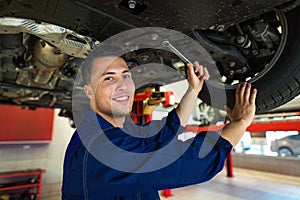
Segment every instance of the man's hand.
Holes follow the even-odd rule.
[[[246,83],[239,84],[237,87],[235,95],[235,104],[233,110],[226,106],[226,110],[229,118],[232,121],[244,120],[246,126],[249,126],[252,122],[254,118],[255,114],[255,101],[257,92],[256,88],[251,91],[251,85],[252,84],[244,82]]]
[[[204,81],[209,79],[209,74],[207,68],[199,64],[198,61],[195,61],[194,63],[194,67],[191,63],[187,63],[187,78],[190,86],[196,94],[197,96],[203,87]]]
[[[235,97],[235,104],[233,110],[226,106],[226,109],[228,116],[231,120],[231,122],[224,127],[221,131],[221,136],[225,139],[227,140],[234,146],[239,142],[247,128],[252,122],[254,118],[255,114],[255,101],[257,93],[256,89],[251,90],[251,84],[249,83],[244,83],[237,86]]]

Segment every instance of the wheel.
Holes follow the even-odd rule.
[[[278,156],[282,157],[293,156],[293,153],[291,149],[287,147],[282,147],[280,148],[279,148],[278,152]]]
[[[300,7],[297,8],[287,13],[277,10],[246,22],[241,25],[244,35],[238,35],[235,31],[229,30],[225,33],[228,35],[236,34],[234,39],[218,38],[210,33],[200,33],[194,34],[199,43],[205,47],[209,43],[209,51],[217,66],[223,79],[220,81],[213,77],[211,82],[207,82],[205,87],[199,95],[199,98],[212,105],[212,98],[216,98],[212,106],[223,109],[224,101],[218,101],[218,98],[214,94],[222,93],[221,90],[226,92],[227,105],[232,108],[234,104],[236,85],[241,82],[247,81],[251,83],[258,91],[256,104],[257,108],[257,113],[264,113],[285,103],[297,96],[300,92],[300,28],[299,24],[300,12]],[[248,42],[240,45],[232,42],[234,40],[239,42],[248,40]],[[221,51],[210,47],[218,44]]]
[[[208,125],[212,123],[216,123],[221,118],[220,115],[219,110],[203,102],[199,104],[199,110],[200,112],[199,121],[201,121],[201,124],[204,125]]]

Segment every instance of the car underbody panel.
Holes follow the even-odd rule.
[[[0,104],[27,106],[34,108],[38,107],[61,108],[69,113],[72,109],[72,91],[77,73],[84,58],[100,43],[110,37],[123,31],[141,27],[160,27],[178,31],[192,38],[205,48],[216,64],[221,78],[211,75],[211,79],[216,81],[232,92],[235,88],[236,84],[243,81],[258,82],[269,72],[278,60],[288,40],[287,21],[284,12],[291,10],[300,4],[300,1],[280,0],[259,0],[255,1],[237,0],[219,0],[215,1],[205,0],[168,1],[150,0],[112,0],[108,1],[90,0],[0,0]],[[150,76],[159,82],[178,81],[184,79],[182,68],[174,67],[180,60],[174,53],[155,49],[141,49],[124,56],[132,67],[153,62],[169,66],[182,74],[163,74],[164,69],[159,67],[154,69],[142,68],[138,78],[142,82]],[[264,99],[258,99],[261,111],[276,107],[294,97],[298,91],[291,90],[289,99],[278,99],[286,89],[281,89],[276,97],[265,93],[272,102],[268,102]],[[297,82],[298,75],[288,87],[292,88]],[[149,87],[157,87],[149,83]],[[296,63],[292,70],[297,69]],[[283,67],[277,71],[284,71]],[[210,100],[204,99],[209,104]],[[230,103],[234,102],[231,98]]]
[[[193,29],[225,29],[233,24],[241,22],[271,10],[278,5],[282,5],[290,0],[265,0],[253,1],[231,0],[204,1],[190,0],[182,1],[178,0],[172,1],[162,1],[158,0],[144,1],[112,0],[108,1],[90,0],[79,0],[75,1],[67,0],[39,1],[41,0],[23,0],[19,1],[5,0],[0,5],[0,16],[17,16],[22,18],[37,19],[54,24],[59,24],[64,27],[75,31],[80,34],[93,36],[100,40],[127,29],[138,27],[145,27],[149,26],[162,27],[182,31],[186,34]]]

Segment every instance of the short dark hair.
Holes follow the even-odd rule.
[[[87,57],[82,63],[81,66],[81,72],[84,83],[85,84],[89,84],[91,81],[91,76],[92,72],[93,62],[96,58],[106,57],[110,56],[119,57],[123,54],[120,48],[116,46],[99,44]]]

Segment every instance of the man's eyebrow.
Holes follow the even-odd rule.
[[[125,70],[121,73],[130,73],[130,71],[129,70]]]
[[[102,76],[114,74],[116,74],[116,72],[112,72],[108,71],[110,72],[106,72],[102,74]],[[131,72],[129,70],[125,70],[121,72],[123,73],[122,74]]]

